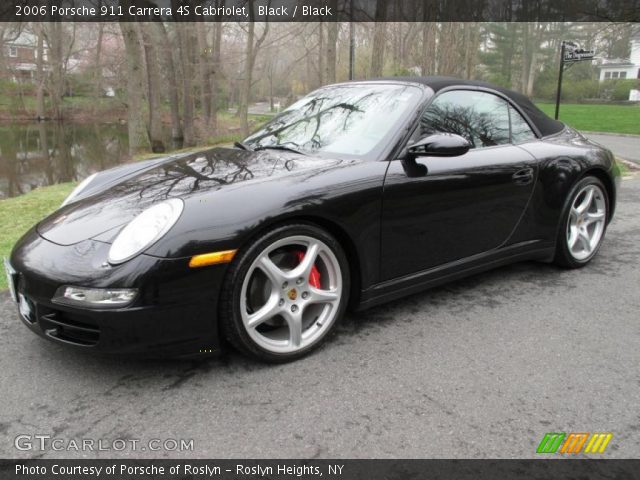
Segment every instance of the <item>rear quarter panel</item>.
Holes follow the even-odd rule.
[[[559,221],[569,193],[576,182],[588,174],[596,176],[602,180],[608,190],[610,211],[610,219],[615,209],[617,187],[620,173],[613,155],[610,151],[569,128],[556,135],[520,145],[539,160],[539,172],[532,198],[521,223],[508,243],[512,244],[535,239],[547,242],[555,242]]]

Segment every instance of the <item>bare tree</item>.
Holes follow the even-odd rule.
[[[36,117],[38,120],[42,120],[46,119],[44,96],[46,78],[44,68],[44,36],[42,24],[37,24],[37,36],[36,59]]]
[[[221,69],[222,67],[220,60],[223,29],[223,22],[216,22],[214,26],[212,61],[213,75],[213,82],[211,96],[211,113],[212,111],[211,127],[214,133],[216,133],[218,128],[218,114],[220,99],[220,86],[223,77]]]
[[[194,117],[194,111],[193,80],[195,61],[195,50],[196,42],[193,25],[188,23],[178,22],[175,26],[178,38],[178,42],[180,53],[182,76],[181,80],[182,84],[183,120],[184,146],[192,146],[196,144]]]
[[[212,87],[211,83],[212,67],[211,63],[212,49],[208,46],[205,24],[197,21],[196,25],[197,41],[199,53],[198,57],[199,77],[200,101],[204,119],[205,125],[209,125],[211,121],[211,91]]]
[[[98,34],[96,44],[94,66],[93,76],[94,80],[94,94],[95,98],[99,98],[103,95],[102,80],[103,73],[102,66],[102,54],[104,31],[104,23],[100,22],[98,25]],[[97,106],[97,102],[95,105]]]
[[[76,27],[75,23],[71,23],[71,33],[68,39],[65,33],[66,24],[58,22],[50,22],[42,29],[48,48],[49,67],[48,86],[48,91],[54,119],[62,120],[63,116],[62,102],[65,91],[66,76],[69,59],[71,55],[75,38],[75,31]]]
[[[249,22],[247,28],[247,34],[245,54],[245,63],[241,89],[240,90],[240,97],[238,113],[240,120],[242,133],[246,134],[249,132],[248,115],[248,108],[252,83],[253,71],[257,55],[269,31],[269,22],[264,22],[262,32],[256,39],[255,30],[255,22],[253,21],[255,17],[253,2],[248,2],[249,18]]]
[[[386,14],[387,2],[384,0],[377,0],[376,7],[374,31],[371,60],[371,69],[370,73],[372,77],[377,77],[382,76],[383,72],[384,63],[386,24]]]
[[[147,84],[148,115],[147,126],[150,144],[153,152],[163,152],[167,149],[164,145],[161,112],[161,76],[158,62],[158,58],[152,24],[148,22],[138,24],[143,42],[144,54],[146,68]]]
[[[326,54],[325,65],[325,79],[327,83],[336,83],[336,71],[337,51],[336,53],[337,46],[339,26],[338,22],[330,22],[327,26]],[[333,9],[337,10],[337,0],[331,0],[329,6]]]
[[[427,75],[435,73],[436,63],[436,41],[437,25],[432,22],[424,22],[422,25],[422,47],[420,59],[421,71],[422,75]]]
[[[149,146],[147,133],[145,123],[143,103],[144,85],[143,59],[141,46],[137,31],[136,24],[132,22],[120,22],[120,27],[124,42],[126,55],[127,77],[127,101],[128,123],[129,151],[131,155],[146,150]]]
[[[175,144],[182,145],[184,137],[180,115],[178,85],[175,62],[174,61],[173,52],[166,28],[163,22],[154,22],[153,26],[155,30],[155,37],[160,48],[161,57],[164,73],[164,77],[167,83],[167,95],[169,103],[171,120],[171,133],[172,139]]]

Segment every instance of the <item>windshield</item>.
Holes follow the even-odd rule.
[[[253,149],[285,147],[307,153],[325,153],[333,155],[358,157],[373,156],[388,143],[395,130],[402,121],[418,103],[421,97],[421,90],[414,86],[386,84],[351,84],[331,86],[317,90],[295,103],[259,130],[244,140],[244,144]]]

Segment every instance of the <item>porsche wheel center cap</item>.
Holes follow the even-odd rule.
[[[294,301],[296,300],[298,295],[296,290],[297,289],[293,288],[289,290],[287,294],[289,299],[292,301]]]

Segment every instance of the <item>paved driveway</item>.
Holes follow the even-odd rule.
[[[538,263],[519,264],[477,276],[349,317],[328,346],[303,361],[277,367],[260,365],[233,354],[221,359],[193,362],[105,359],[73,353],[36,337],[21,325],[6,293],[0,297],[0,409],[0,456],[90,457],[158,456],[216,457],[531,457],[545,432],[612,432],[614,436],[605,457],[640,457],[640,267],[640,179],[624,180],[619,211],[597,260],[580,271],[566,271]],[[64,439],[194,439],[194,452],[34,452],[19,452],[12,445],[18,434],[48,434]]]

